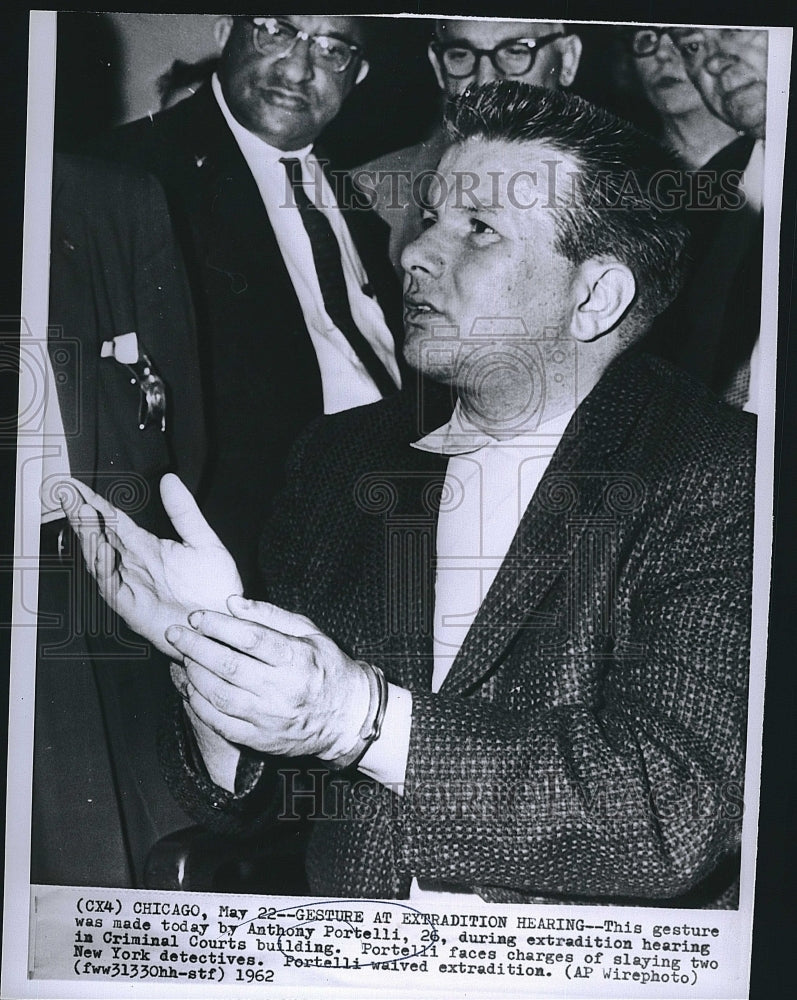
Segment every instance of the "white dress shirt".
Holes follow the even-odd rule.
[[[276,149],[245,128],[235,119],[224,98],[218,78],[214,73],[211,86],[221,111],[255,179],[298,299],[319,364],[322,384],[324,412],[331,413],[380,400],[381,393],[346,339],[327,314],[315,267],[310,240],[295,202],[282,158],[294,158],[301,161],[304,187],[309,198],[326,216],[338,241],[351,311],[354,321],[398,386],[401,382],[394,351],[394,342],[378,302],[363,291],[368,279],[332,190],[310,146],[289,152]],[[270,318],[263,316],[264,327]]]
[[[440,508],[437,531],[437,565],[435,589],[433,692],[439,690],[504,559],[524,513],[572,416],[572,411],[568,411],[541,425],[538,430],[502,441],[467,426],[467,420],[457,408],[449,424],[418,442],[413,447],[437,451],[439,440],[451,440],[450,429],[456,422],[459,444],[448,462],[443,496],[450,499]]]

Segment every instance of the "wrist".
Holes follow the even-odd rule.
[[[382,670],[364,661],[355,661],[367,686],[367,707],[364,713],[357,714],[362,721],[354,738],[350,729],[347,735],[325,758],[332,768],[339,770],[356,765],[372,745],[379,737],[387,708],[388,696],[388,684]]]

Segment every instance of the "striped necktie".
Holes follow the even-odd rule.
[[[301,162],[295,158],[282,158],[294,195],[295,201],[310,241],[316,271],[326,311],[332,321],[344,336],[372,379],[381,394],[386,396],[398,391],[393,379],[371,345],[356,325],[351,312],[342,264],[339,244],[328,219],[309,199],[303,185]]]

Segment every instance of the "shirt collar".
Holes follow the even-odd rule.
[[[534,427],[524,429],[510,438],[496,438],[474,424],[463,411],[458,400],[453,413],[448,422],[410,445],[416,449],[446,455],[469,454],[491,446],[504,446],[530,448],[557,445],[569,423],[574,411],[570,409]]]
[[[249,164],[256,163],[276,164],[285,158],[293,158],[304,161],[312,149],[312,143],[300,149],[287,152],[279,149],[269,144],[239,123],[231,111],[225,99],[217,73],[213,73],[211,81],[212,91],[222,113],[242,153]]]

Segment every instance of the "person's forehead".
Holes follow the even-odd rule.
[[[302,30],[311,34],[322,35],[327,34],[345,38],[353,42],[361,44],[364,37],[363,27],[359,18],[352,16],[318,14],[320,15],[301,15],[289,14],[282,17]]]
[[[709,27],[676,26],[666,29],[675,41],[689,40],[698,37],[703,39],[710,44],[721,49],[727,46],[735,48],[760,48],[766,45],[769,33],[765,30],[742,28],[719,28]]]
[[[475,19],[446,19],[437,21],[436,30],[437,37],[443,41],[466,41],[477,47],[490,48],[505,41],[520,37],[535,38],[563,30],[562,23],[518,21],[487,21]]]
[[[567,192],[570,186],[566,179],[579,171],[575,159],[542,141],[512,142],[501,140],[486,140],[474,137],[454,145],[448,149],[439,164],[437,198],[452,208],[481,206],[500,213],[523,214],[534,204],[548,216],[553,207]]]

